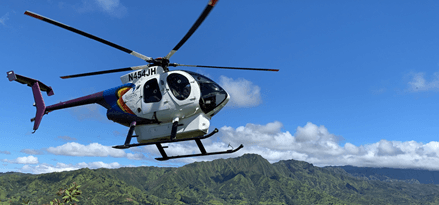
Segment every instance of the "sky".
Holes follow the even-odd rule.
[[[12,171],[37,174],[88,168],[111,168],[144,166],[179,167],[192,162],[234,157],[249,153],[259,154],[272,163],[282,160],[300,160],[319,166],[349,165],[367,167],[413,168],[439,170],[439,111],[437,107],[439,84],[439,1],[300,1],[220,0],[207,18],[194,34],[171,58],[172,63],[281,69],[277,72],[203,69],[187,69],[210,77],[230,93],[231,99],[227,106],[212,118],[210,130],[218,127],[219,133],[203,141],[207,151],[221,151],[244,144],[244,148],[233,154],[169,160],[162,162],[153,159],[160,156],[155,145],[119,150],[110,147],[124,143],[128,128],[108,120],[105,109],[95,104],[52,112],[44,117],[38,130],[33,135],[31,119],[35,114],[34,101],[30,87],[4,79],[0,82],[3,94],[1,101],[0,172]],[[120,76],[127,73],[118,73],[63,80],[58,76],[134,66],[145,65],[142,60],[103,44],[22,14],[28,10],[92,34],[153,58],[165,56],[182,38],[204,9],[208,1],[148,1],[98,0],[62,1],[0,0],[0,66],[5,74],[12,69],[18,74],[37,79],[53,88],[55,96],[43,95],[46,105],[52,104],[101,91],[121,85]],[[169,144],[168,155],[200,153],[194,141]]]

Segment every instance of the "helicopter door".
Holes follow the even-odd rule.
[[[167,97],[162,95],[161,89],[159,84],[157,78],[153,78],[146,82],[143,86],[143,93],[142,110],[142,114],[147,118],[152,118],[155,112],[162,110],[166,110],[169,109],[169,105],[167,103],[163,103],[163,101],[168,101],[166,100],[162,100],[162,99]]]

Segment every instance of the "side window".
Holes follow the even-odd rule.
[[[188,98],[191,92],[191,87],[188,79],[184,76],[180,74],[174,73],[172,74],[170,74],[167,78],[167,82],[172,93],[178,100],[183,100]]]
[[[144,100],[145,103],[159,102],[161,100],[162,96],[161,92],[160,91],[157,79],[156,80],[155,78],[150,80],[144,84],[144,88],[143,92]]]

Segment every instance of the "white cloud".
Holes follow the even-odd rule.
[[[140,153],[131,154],[133,153],[127,153],[126,157],[129,159],[134,160],[143,160],[147,158],[142,154]]]
[[[119,18],[123,17],[127,12],[127,8],[121,4],[119,0],[83,0],[81,6],[77,7],[78,6],[75,6],[77,11],[80,12],[92,12],[96,10],[97,9],[102,11],[110,15],[111,16]],[[62,4],[61,6],[62,8],[66,5]]]
[[[282,131],[282,123],[276,121],[265,125],[249,124],[235,128],[225,126],[220,129],[220,135],[219,140],[207,139],[203,140],[207,152],[221,151],[229,149],[228,145],[229,143],[236,148],[239,144],[243,144],[244,148],[235,153],[231,154],[197,157],[172,160],[172,163],[190,163],[196,161],[200,161],[211,160],[219,158],[237,157],[246,153],[255,153],[261,155],[272,163],[281,160],[287,160],[292,159],[304,161],[320,166],[335,166],[350,165],[364,167],[417,168],[435,170],[439,170],[439,142],[433,141],[425,144],[420,142],[412,141],[390,141],[383,139],[375,143],[357,146],[347,141],[344,145],[339,143],[345,139],[334,134],[330,133],[326,127],[322,125],[318,126],[309,121],[304,127],[298,126],[294,135],[287,131]],[[187,154],[195,154],[200,152],[197,146],[194,142],[188,142],[186,143],[172,143],[167,145],[170,147],[165,150],[169,156]],[[160,154],[155,146],[148,146],[140,149],[152,157],[160,156]]]
[[[42,155],[43,153],[44,152],[40,150],[30,149],[23,149],[21,150],[20,151],[20,152],[32,155]]]
[[[259,154],[258,149],[262,150],[267,149],[264,153],[264,157],[272,159],[277,158],[273,156],[286,156],[285,153],[296,154],[305,154],[311,158],[319,156],[333,156],[341,153],[342,149],[338,144],[342,138],[328,132],[328,130],[323,126],[318,126],[309,122],[303,127],[298,127],[295,136],[291,135],[289,131],[283,132],[281,131],[282,123],[277,121],[264,125],[257,125],[249,123],[245,127],[243,126],[234,129],[230,127],[223,127],[220,131],[222,134],[221,140],[225,142],[230,142],[233,144],[240,144],[249,145],[252,150]],[[269,157],[267,154],[274,155]]]
[[[220,84],[230,95],[230,99],[229,103],[231,106],[242,107],[253,107],[258,105],[262,103],[260,91],[260,87],[245,79],[239,79],[235,80],[224,76],[220,76]]]
[[[95,0],[101,9],[102,9],[107,12],[112,12],[122,6],[119,1],[120,0]]]
[[[11,153],[8,151],[0,151],[0,154],[6,154],[10,155]]]
[[[17,157],[17,158],[13,160],[4,159],[1,161],[15,164],[37,164],[39,163],[38,158],[31,155],[30,156],[24,157]]]
[[[120,18],[124,16],[127,12],[127,8],[121,4],[119,0],[96,0],[97,3],[102,10],[112,16]]]
[[[415,92],[422,91],[435,90],[439,90],[439,72],[434,73],[433,75],[433,79],[430,81],[428,81],[424,78],[425,74],[426,73],[419,72],[421,73],[417,73],[413,74],[413,76],[412,80],[408,83],[409,85],[409,91]]]
[[[99,161],[97,162],[90,162],[88,163],[82,162],[74,165],[72,164],[57,163],[56,165],[52,165],[44,163],[42,164],[31,166],[33,165],[24,165],[19,171],[28,173],[39,174],[55,172],[70,171],[71,171],[83,168],[97,169],[98,168],[120,168],[121,166],[120,164],[116,162],[110,163],[106,163]]]
[[[9,12],[8,12],[1,17],[0,18],[0,23],[4,26],[6,26],[6,23],[5,23],[8,19],[9,21]]]
[[[58,136],[58,138],[63,140],[66,141],[75,141],[78,139],[67,136]]]
[[[100,162],[96,162],[84,163],[86,162],[78,163],[78,165],[82,168],[83,168],[87,167],[92,169],[103,168],[118,168],[122,166],[117,162],[109,163],[109,164],[99,161]]]
[[[88,145],[84,145],[74,142],[70,142],[60,146],[54,147],[50,147],[46,149],[49,153],[57,155],[72,156],[78,156],[101,157],[107,157],[126,158],[134,160],[140,160],[145,159],[144,155],[140,153],[133,154],[131,153],[127,153],[124,151],[119,149],[115,149],[109,146],[105,146],[98,143],[92,143]]]

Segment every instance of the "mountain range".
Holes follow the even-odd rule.
[[[57,197],[55,193],[62,188],[75,182],[81,186],[82,194],[79,198],[79,204],[439,204],[439,187],[431,183],[436,183],[436,178],[428,178],[437,174],[422,170],[400,170],[394,169],[358,168],[349,166],[337,167],[316,167],[309,163],[295,160],[285,160],[270,164],[264,157],[254,154],[246,154],[240,157],[193,163],[178,168],[160,167],[127,167],[115,169],[81,169],[73,171],[57,172],[45,174],[0,173],[0,204],[20,204],[24,200],[30,200],[31,204],[40,204],[47,203]],[[417,171],[421,174],[428,173],[427,177],[409,178],[416,175]]]
[[[393,181],[398,180],[403,181],[409,183],[434,184],[439,184],[439,171],[424,170],[418,169],[410,169],[388,168],[376,168],[364,167],[342,166],[338,167],[345,170],[345,171],[353,176],[363,178],[366,180]]]

